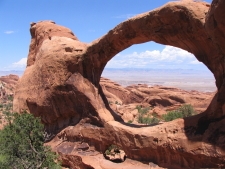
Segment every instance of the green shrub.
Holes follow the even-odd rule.
[[[9,97],[8,95],[8,100],[11,101],[13,101],[13,96],[11,94]]]
[[[109,105],[110,104],[114,103],[112,101],[108,101]]]
[[[107,150],[106,150],[104,154],[107,155],[113,155],[115,153],[120,153],[120,149],[117,145],[113,145],[113,144],[109,146]],[[113,153],[112,151],[113,149]]]
[[[143,108],[139,110],[139,113],[143,115],[146,115],[150,109],[151,108]]]
[[[6,111],[10,111],[11,113],[13,106],[13,104],[12,103],[8,103],[8,104],[3,105],[3,107]]]
[[[117,101],[115,101],[115,104],[120,105],[122,104]]]
[[[44,127],[41,123],[39,118],[35,118],[33,115],[26,113],[21,114],[15,113],[13,114],[9,112],[5,112],[5,117],[7,124],[4,129],[0,131],[0,169],[15,169],[13,168],[22,169],[28,168],[31,169],[42,168],[57,169],[62,168],[57,164],[55,162],[57,158],[55,154],[51,152],[49,147],[44,146]]]
[[[144,108],[143,108],[140,106],[136,106],[136,109],[138,109],[138,114],[139,112],[138,117],[138,123],[147,124],[147,125],[154,124],[158,124],[160,120],[158,118],[154,117],[151,118],[148,114],[148,116],[146,116],[150,109],[150,107]]]
[[[138,117],[138,123],[147,124],[158,124],[160,120],[155,117],[149,117],[151,116],[147,115],[148,111],[152,108],[150,107],[143,108],[140,106],[136,106],[136,109],[138,109],[138,114],[139,112]]]
[[[171,111],[161,117],[166,121],[171,121],[175,119],[187,117],[191,116],[196,114],[192,106],[190,105],[186,105],[186,104],[182,106],[178,109],[173,111]]]
[[[160,120],[158,118],[152,117],[152,119],[149,115],[146,117],[140,114],[138,116],[138,123],[147,124],[147,125],[154,124],[158,124]]]
[[[133,121],[131,120],[130,119],[127,123],[131,124]]]
[[[106,155],[110,155],[110,151],[107,149],[105,152]]]
[[[113,144],[109,146],[107,150],[109,150],[110,153],[112,149],[118,149],[120,148],[116,145]]]
[[[175,111],[171,111],[161,117],[166,121],[166,122],[171,121],[175,119],[182,118],[182,114],[176,110]]]
[[[150,108],[151,107],[143,108],[140,106],[136,106],[136,109],[138,109],[138,112],[143,115],[146,115],[150,109]]]
[[[139,105],[137,105],[136,108],[138,111],[139,112],[142,107]]]
[[[196,114],[196,112],[195,112],[193,107],[191,106],[193,105],[187,104],[189,105],[186,104],[182,106],[177,110],[182,113],[182,117],[188,117]]]

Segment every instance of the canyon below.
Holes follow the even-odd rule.
[[[135,84],[124,87],[117,83],[101,76],[100,83],[111,109],[122,118],[122,124],[128,127],[143,127],[155,126],[169,123],[162,120],[160,123],[154,124],[146,124],[137,122],[139,114],[138,110],[138,106],[144,109],[149,108],[146,116],[161,118],[168,112],[176,110],[184,104],[192,105],[196,113],[200,114],[205,111],[206,108],[209,104],[215,93],[216,92],[202,92],[195,90],[188,91],[172,87],[161,86],[159,85],[149,86],[145,84]],[[122,168],[127,169],[138,168],[142,169],[149,168],[162,168],[150,161],[134,160],[130,159],[129,155],[123,163],[114,163],[104,158],[105,147],[103,147],[104,137],[106,135],[96,135],[87,129],[90,127],[95,127],[90,124],[81,124],[87,127],[86,131],[81,131],[79,126],[79,134],[77,133],[79,137],[68,137],[67,132],[70,132],[75,129],[71,126],[63,130],[55,136],[51,137],[50,141],[45,144],[51,146],[53,150],[60,154],[60,158],[65,169],[68,168],[79,168],[84,169],[92,168],[103,169]],[[14,91],[19,79],[19,76],[10,74],[5,76],[0,76],[1,91],[0,89],[1,95],[0,104],[11,104],[8,98],[14,95]],[[82,132],[89,133],[93,138],[87,140],[82,138]],[[134,138],[130,138],[126,141],[131,141],[135,138],[134,134]],[[0,127],[4,127],[4,122]],[[169,130],[169,128],[165,128],[165,130]],[[99,138],[98,142],[95,141]],[[109,145],[106,141],[108,147],[112,142]],[[177,120],[181,122],[181,119]]]

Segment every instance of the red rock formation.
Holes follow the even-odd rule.
[[[82,137],[83,140],[92,141],[96,146],[101,144],[103,148],[111,144],[116,144],[123,148],[129,157],[138,160],[152,161],[162,166],[172,168],[225,167],[224,134],[225,95],[224,80],[224,17],[219,17],[224,15],[225,4],[223,0],[214,0],[211,7],[208,3],[187,1],[171,2],[162,7],[146,13],[138,15],[120,24],[110,31],[104,36],[90,44],[85,44],[77,40],[71,31],[66,28],[57,25],[51,22],[46,22],[32,23],[31,28],[31,33],[32,37],[28,59],[27,68],[16,89],[14,103],[14,110],[19,111],[26,109],[35,115],[40,116],[49,134],[54,133],[69,125],[74,125],[65,129],[67,139],[71,141],[77,137]],[[111,110],[99,84],[101,74],[108,61],[118,53],[128,47],[134,44],[143,43],[148,41],[154,41],[158,43],[175,46],[193,53],[199,61],[203,62],[215,76],[218,92],[205,112],[196,116],[159,125],[150,127],[128,126],[119,121],[119,117]]]
[[[17,83],[19,79],[20,78],[16,75],[13,75],[12,74],[5,76],[1,76],[0,79],[0,81],[6,83],[8,87],[7,88],[13,87],[11,88],[15,89],[14,88]]]
[[[123,120],[127,122],[129,120],[133,121],[136,116],[138,115],[136,107],[138,106],[147,107],[155,107],[148,113],[153,114],[157,114],[159,117],[166,113],[166,111],[171,111],[177,109],[184,104],[189,104],[193,106],[194,110],[198,113],[204,112],[212,99],[215,93],[211,92],[203,93],[205,92],[191,91],[187,91],[175,88],[159,86],[147,87],[149,86],[141,84],[129,86],[125,88],[105,78],[101,78],[100,84],[107,99],[110,104],[110,107],[116,112],[121,115]]]
[[[48,39],[51,40],[51,37],[54,36],[63,37],[67,37],[76,40],[78,40],[72,32],[72,31],[65,27],[58,25],[54,24],[56,23],[52,21],[47,21],[49,22],[39,22],[39,24],[37,26],[36,23],[31,23],[30,33],[32,38],[31,41],[28,58],[27,65],[28,66],[30,66],[34,64],[34,62],[42,55],[37,55],[42,44],[44,40]]]
[[[14,91],[15,86],[17,83],[19,79],[20,78],[16,75],[13,75],[11,74],[7,76],[1,76],[0,79],[0,129],[4,128],[3,127],[7,122],[4,115],[2,113],[5,111],[11,111],[12,102]]]
[[[11,95],[13,95],[13,92],[16,85],[19,79],[20,78],[16,75],[13,75],[11,74],[7,76],[1,76],[0,79],[0,99],[5,98],[6,98]]]

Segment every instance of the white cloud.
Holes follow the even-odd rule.
[[[138,14],[123,14],[125,15],[121,15],[113,17],[114,18],[115,18],[122,19],[120,18],[125,19],[129,19]]]
[[[27,58],[23,58],[21,59],[17,62],[14,62],[13,65],[21,67],[19,66],[22,66],[23,67],[27,65]]]
[[[15,31],[9,30],[4,32],[6,34],[11,34],[15,33]]]
[[[199,62],[196,58],[196,60],[189,62],[192,64],[201,64],[201,62]]]
[[[7,70],[13,70],[24,71],[26,67],[27,63],[27,58],[21,58],[20,60],[9,65],[3,68],[3,70],[9,71]]]
[[[165,48],[161,51],[157,50],[141,52],[140,53],[136,52],[134,52],[130,54],[122,55],[124,54],[119,54],[114,57],[109,63],[108,61],[107,67],[116,68],[155,68],[163,65],[163,67],[172,67],[176,68],[177,67],[184,68],[189,66],[190,67],[197,64],[201,64],[195,57],[194,55],[182,49],[170,46],[165,46]]]

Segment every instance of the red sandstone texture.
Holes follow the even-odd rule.
[[[1,76],[0,78],[0,82],[6,86],[6,88],[7,88],[10,89],[8,88],[14,89],[19,79],[20,78],[16,75],[13,75],[12,74],[5,76]]]
[[[20,78],[16,75],[11,75],[11,74],[7,76],[1,76],[0,79],[0,111],[0,128],[1,130],[6,123],[6,121],[2,113],[5,111],[9,111],[9,109],[6,110],[5,107],[11,107],[12,105],[12,101],[14,93],[14,90],[17,83],[19,79]]]
[[[31,34],[32,38],[28,58],[28,63],[24,74],[19,81],[15,91],[14,110],[19,112],[26,110],[42,119],[50,138],[57,134],[53,140],[72,142],[78,139],[91,144],[99,151],[104,151],[111,143],[123,148],[129,158],[141,161],[153,162],[163,167],[170,168],[184,168],[225,167],[224,131],[225,99],[224,60],[225,52],[224,48],[225,20],[224,13],[225,5],[224,0],[213,0],[212,5],[202,2],[183,1],[171,2],[157,9],[136,16],[118,25],[102,37],[89,44],[81,43],[68,28],[57,25],[53,22],[45,21],[31,24]],[[198,60],[205,64],[214,75],[218,91],[214,96],[211,102],[204,112],[195,116],[153,126],[147,126],[129,125],[123,122],[122,118],[111,109],[99,83],[102,71],[109,60],[121,51],[134,44],[142,43],[152,41],[181,48],[194,54]],[[140,99],[140,90],[135,90],[134,99]],[[123,95],[114,95],[122,101],[126,97],[127,92]],[[145,100],[151,104],[153,99],[149,98]],[[170,102],[179,100],[170,97]],[[165,93],[160,96],[165,100]]]
[[[5,76],[1,76],[0,79],[0,101],[1,101],[11,95],[12,97],[13,93],[13,92],[17,83],[19,79],[20,78],[16,75],[13,75],[12,74]]]

